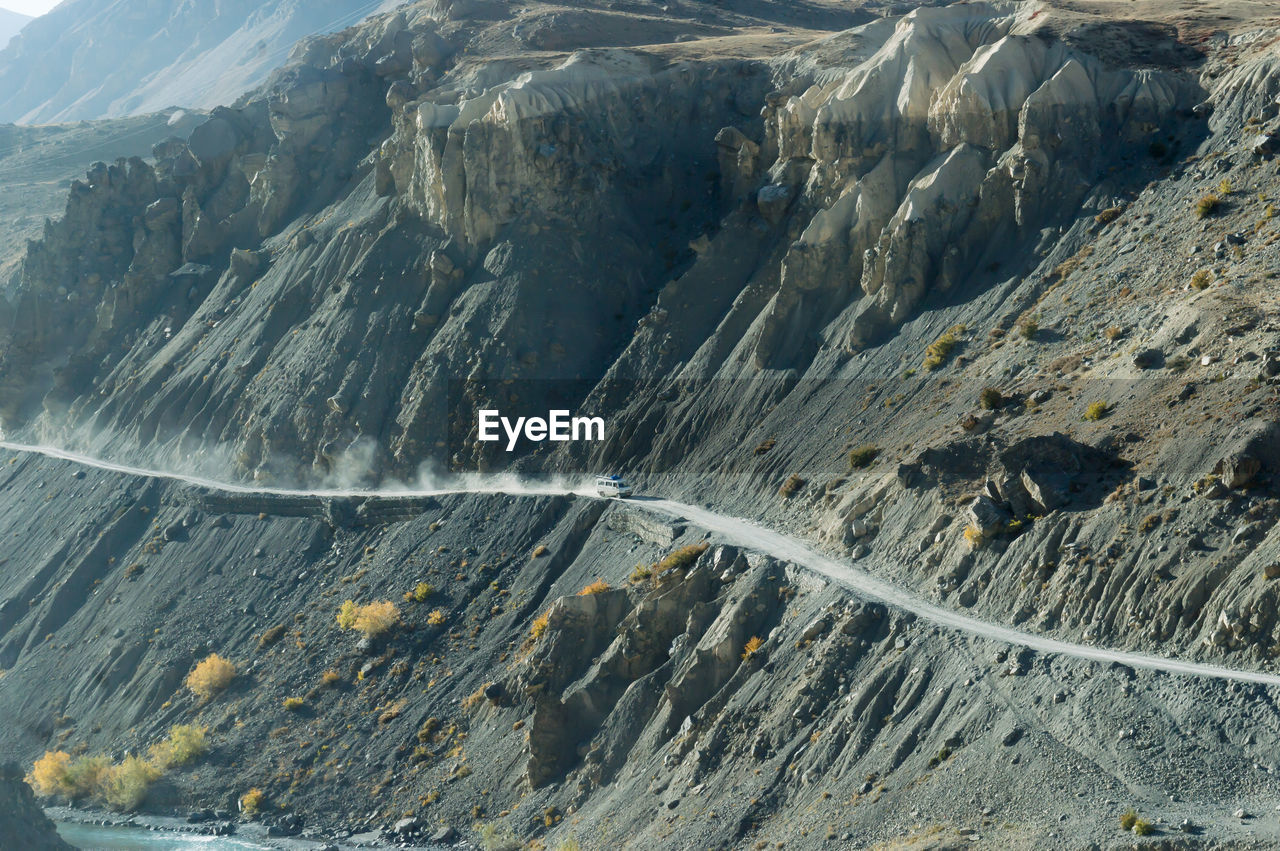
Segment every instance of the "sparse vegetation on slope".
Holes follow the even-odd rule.
[[[358,606],[353,600],[347,600],[342,605],[337,616],[337,622],[340,628],[357,631],[363,634],[365,638],[375,638],[388,632],[400,623],[400,611],[393,602],[384,600]]]
[[[198,697],[207,701],[222,691],[229,685],[236,675],[236,665],[214,652],[196,665],[186,679],[186,686]]]

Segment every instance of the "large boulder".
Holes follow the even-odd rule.
[[[1010,519],[1009,514],[989,497],[984,495],[975,498],[965,506],[964,512],[969,524],[978,530],[984,538],[996,535],[1003,531]]]
[[[1073,498],[1073,489],[1086,489],[1099,481],[1104,471],[1118,463],[1118,459],[1104,451],[1078,442],[1060,433],[1025,438],[1001,451],[996,459],[1000,470],[993,478],[999,497],[1017,515],[1037,514],[1042,515],[1066,506]]]
[[[1214,471],[1228,488],[1237,489],[1245,486],[1254,480],[1263,467],[1261,461],[1253,455],[1242,451],[1234,451],[1221,458]]]
[[[215,117],[193,130],[187,145],[191,153],[202,163],[218,162],[229,158],[235,151],[240,141],[239,134],[229,121],[221,117]]]

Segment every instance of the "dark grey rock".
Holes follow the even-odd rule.
[[[1244,452],[1232,452],[1220,460],[1215,468],[1216,473],[1226,487],[1233,489],[1241,488],[1253,481],[1261,471],[1262,465],[1261,461],[1252,455]]]
[[[76,851],[60,838],[53,823],[40,808],[30,787],[24,782],[22,771],[12,763],[0,764],[0,838],[8,849],[8,843],[20,840],[23,851]],[[19,845],[13,845],[16,851]]]
[[[1155,348],[1145,348],[1136,352],[1132,358],[1132,363],[1137,367],[1141,369],[1153,369],[1158,368],[1164,364],[1164,356],[1163,352]]]
[[[443,826],[435,831],[430,837],[430,841],[434,843],[445,844],[452,844],[457,840],[458,834],[456,830],[450,826]]]

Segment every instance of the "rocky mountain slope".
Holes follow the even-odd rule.
[[[237,481],[317,487],[413,482],[453,471],[628,472],[641,486],[790,532],[944,607],[1059,638],[1273,673],[1277,646],[1276,352],[1274,306],[1278,59],[1272,26],[1248,3],[1163,14],[1157,4],[960,4],[910,9],[818,4],[536,5],[418,3],[307,44],[262,88],[144,160],[94,167],[22,264],[10,326],[0,326],[0,416],[6,435]],[[14,454],[2,482],[9,555],[0,587],[0,702],[22,725],[0,733],[0,746],[27,761],[53,745],[140,752],[177,721],[209,724],[216,746],[205,766],[165,777],[150,806],[229,809],[249,787],[326,833],[402,825],[404,835],[485,826],[529,840],[638,846],[984,841],[993,847],[1078,847],[1122,841],[1116,818],[1131,805],[1186,842],[1274,845],[1276,711],[1270,689],[1130,671],[960,636],[681,523],[662,523],[587,499],[472,494],[425,502],[218,495]],[[540,413],[553,403],[606,418],[606,441],[514,452],[476,440],[476,410]],[[364,645],[338,630],[334,614],[346,599],[402,601],[403,627]],[[217,650],[244,673],[222,697],[199,704],[181,686],[193,662]],[[677,548],[706,543],[676,569],[645,575]]]
[[[0,49],[7,45],[10,40],[28,23],[33,19],[29,16],[5,9],[0,9]]]
[[[132,116],[176,107],[199,108],[228,103],[260,82],[287,58],[294,43],[306,36],[342,29],[391,4],[367,0],[328,0],[308,3],[282,2],[159,3],[127,9],[107,0],[68,0],[34,21],[0,53],[0,121],[32,124]],[[0,31],[0,48],[7,40]]]

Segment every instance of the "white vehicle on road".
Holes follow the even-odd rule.
[[[596,477],[596,489],[599,496],[606,498],[626,498],[632,494],[632,487],[618,475],[608,475]]]

